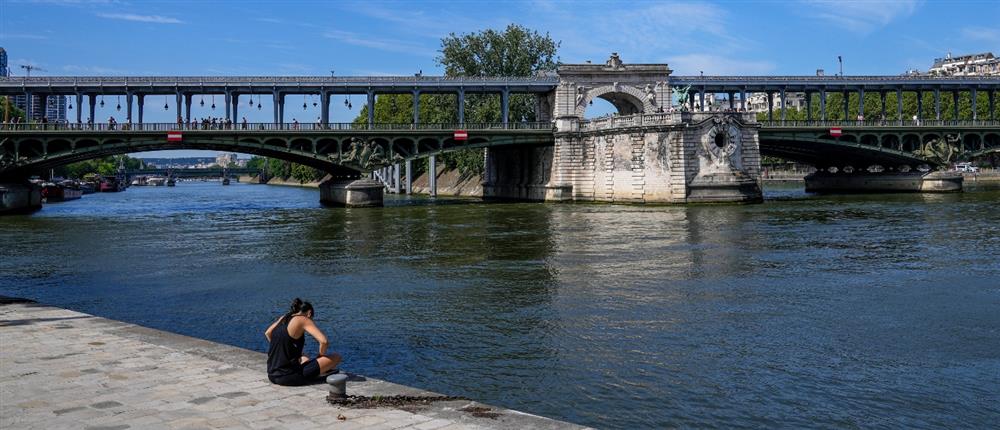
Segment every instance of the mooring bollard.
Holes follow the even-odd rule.
[[[331,396],[339,398],[346,398],[346,383],[348,378],[347,374],[339,373],[331,375],[326,378],[326,381],[329,385],[329,391]]]

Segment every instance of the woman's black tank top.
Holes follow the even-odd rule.
[[[304,335],[297,339],[291,337],[288,333],[288,322],[280,324],[273,329],[268,352],[267,372],[269,377],[278,377],[301,373],[301,368],[300,359],[303,350],[305,337]]]

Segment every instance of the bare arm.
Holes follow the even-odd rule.
[[[279,317],[276,321],[269,326],[264,333],[265,336],[269,343],[271,340],[271,336],[274,329],[277,326],[281,319],[281,317]]]
[[[305,331],[307,332],[318,342],[319,346],[318,351],[319,355],[326,355],[326,351],[328,347],[328,341],[326,337],[318,327],[314,323],[311,319],[305,319],[304,326]]]

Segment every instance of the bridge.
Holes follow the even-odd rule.
[[[260,175],[260,169],[244,168],[215,168],[199,169],[193,168],[151,168],[128,170],[124,172],[126,177],[147,176],[170,176],[180,178],[220,178],[225,175],[229,176],[250,175]]]
[[[36,170],[109,154],[167,149],[208,149],[256,154],[288,160],[327,170],[338,180],[358,179],[372,172],[392,189],[400,190],[401,164],[408,168],[412,160],[462,148],[485,148],[484,195],[489,198],[638,202],[759,201],[760,155],[772,155],[811,164],[824,171],[928,175],[945,163],[926,156],[927,147],[947,137],[968,153],[986,153],[1000,149],[1000,129],[996,118],[995,95],[1000,88],[1000,77],[852,76],[772,76],[768,77],[674,76],[666,64],[625,64],[614,54],[605,64],[563,64],[555,74],[528,78],[375,77],[39,77],[0,78],[0,95],[72,96],[80,107],[87,97],[91,108],[85,122],[80,108],[74,124],[6,124],[0,132],[0,176],[15,178]],[[376,124],[372,108],[362,124],[329,122],[329,101],[332,96],[365,94],[370,107],[381,94],[413,94],[413,121],[402,124]],[[858,93],[863,102],[865,92],[880,94],[882,118],[887,118],[886,94],[896,93],[895,121],[831,121],[827,109],[849,109],[846,96],[843,106],[827,106],[827,93]],[[420,122],[419,106],[421,94],[456,94],[456,122],[443,124]],[[207,127],[191,122],[190,112],[193,96],[223,95],[227,123]],[[494,94],[500,98],[499,122],[478,125],[465,122],[466,94]],[[317,95],[322,115],[318,124],[287,124],[283,113],[288,96]],[[240,103],[264,95],[274,99],[273,123],[238,123]],[[117,125],[96,123],[94,108],[97,96],[125,96],[126,122]],[[820,104],[819,118],[785,121],[784,92],[803,92],[810,107],[815,95]],[[934,94],[935,117],[903,120],[901,96],[905,92]],[[179,121],[166,124],[144,123],[143,110],[150,97],[163,96],[167,110],[172,102]],[[533,122],[512,121],[509,114],[510,96],[525,93],[536,98]],[[968,96],[973,108],[971,118],[960,118],[958,109],[945,121],[939,105],[943,93],[957,99]],[[769,120],[758,122],[755,115],[744,113],[748,92],[767,93]],[[585,111],[596,97],[608,101],[619,111],[614,117],[584,120]],[[727,112],[706,111],[705,94],[729,94]],[[988,116],[980,119],[975,105],[980,93],[987,93]],[[780,118],[774,118],[773,95],[780,94]],[[955,189],[938,178],[921,178],[945,189]],[[875,116],[859,103],[859,112]]]

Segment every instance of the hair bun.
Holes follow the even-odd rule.
[[[303,302],[300,298],[296,297],[293,301],[290,308],[291,309],[291,313],[297,313],[301,310],[303,303]]]

